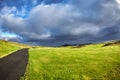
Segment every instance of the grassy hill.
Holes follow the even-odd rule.
[[[21,44],[14,42],[9,42],[4,40],[0,40],[0,58],[9,54],[13,52],[22,48],[29,47],[29,46],[22,44]]]
[[[25,78],[27,80],[120,80],[120,46],[119,42],[116,42],[112,41],[114,42],[109,42],[97,44],[85,45],[82,47],[68,46],[70,47],[51,47],[31,48],[29,51],[29,60],[28,69],[26,73]],[[107,45],[108,44],[110,45]]]
[[[73,46],[61,47],[38,47],[40,46],[30,48],[29,51],[29,63],[27,67],[27,70],[24,77],[20,78],[23,80],[120,80],[120,42],[118,41],[111,41],[113,42],[108,42],[96,44],[82,45]],[[12,52],[25,47],[31,47],[21,44],[20,44],[13,42],[7,42],[2,40],[1,42],[0,40],[0,57],[7,55]]]

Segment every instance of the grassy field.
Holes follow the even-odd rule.
[[[2,58],[2,57],[7,55],[13,52],[22,48],[29,47],[29,46],[17,43],[13,42],[3,41],[5,40],[0,40],[0,58]]]
[[[29,51],[29,62],[28,66],[24,79],[27,80],[120,80],[120,45],[118,44],[113,45],[104,47],[101,47],[105,44],[96,44],[94,45],[89,45],[79,48],[67,47],[49,48],[51,47],[31,48]]]
[[[34,47],[29,49],[29,63],[27,67],[27,70],[24,77],[21,78],[21,80],[120,80],[120,44],[115,44],[103,47],[102,46],[106,43],[103,43],[99,44],[93,44],[84,46],[79,48],[75,47],[74,48],[70,46],[68,47]],[[9,54],[10,53],[19,49],[27,47],[31,47],[26,45],[15,43],[16,42],[11,42],[1,41],[0,39],[0,57],[2,57]]]

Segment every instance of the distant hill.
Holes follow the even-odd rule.
[[[86,43],[82,44],[64,44],[59,47],[66,47],[68,46],[79,47],[77,48],[82,47],[87,45],[96,44],[100,44],[98,43]],[[120,44],[120,40],[112,40],[114,41],[110,41],[102,42],[103,45],[104,43],[103,47],[107,46]]]
[[[103,46],[103,47],[113,45],[120,45],[120,40],[118,40],[114,41],[106,42]]]

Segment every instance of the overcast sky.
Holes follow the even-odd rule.
[[[0,0],[0,39],[10,40],[11,41],[15,41],[28,44],[37,45],[51,46],[67,44],[73,44],[92,43],[110,40],[116,40],[120,39],[120,0]]]

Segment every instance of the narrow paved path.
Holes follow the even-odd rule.
[[[0,80],[20,80],[20,77],[24,75],[28,61],[28,56],[29,58],[28,53],[28,48],[24,48],[26,49],[17,50],[19,51],[14,52],[11,54],[5,57],[0,59]]]

